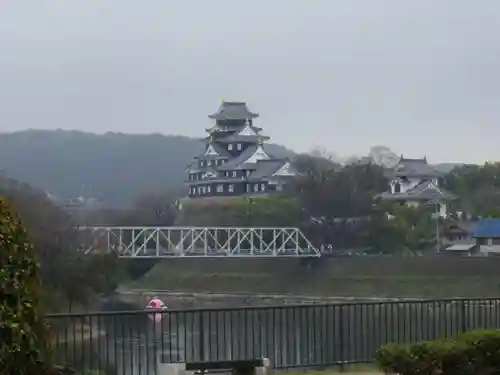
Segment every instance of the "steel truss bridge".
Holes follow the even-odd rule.
[[[79,227],[81,250],[86,253],[114,253],[123,258],[161,258],[184,257],[228,257],[259,258],[282,257],[319,257],[320,253],[298,228],[212,227]]]

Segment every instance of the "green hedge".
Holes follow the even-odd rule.
[[[473,375],[477,374],[492,375],[500,374],[500,331],[496,330],[488,331],[473,331],[465,333],[453,339],[447,339],[409,344],[391,344],[385,345],[378,350],[375,359],[379,368],[386,373],[396,373],[404,375]]]

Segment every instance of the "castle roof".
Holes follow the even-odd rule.
[[[285,158],[286,159],[281,159],[259,160],[256,164],[256,168],[248,177],[248,181],[258,181],[272,176],[275,174],[279,174],[280,170],[287,169],[287,176],[296,175],[296,170],[290,164],[289,160]]]
[[[414,187],[410,189],[405,192],[400,193],[396,193],[384,192],[378,196],[383,199],[394,200],[405,200],[428,201],[446,201],[455,199],[454,195],[440,188],[434,184],[432,180],[424,180],[418,184]]]
[[[207,116],[212,119],[219,120],[241,120],[257,118],[259,115],[255,113],[249,111],[245,102],[223,102],[216,113]]]
[[[398,164],[394,170],[394,175],[397,177],[429,177],[427,178],[437,177],[438,174],[434,168],[428,164],[426,158],[420,159],[416,159],[404,158],[402,155]]]

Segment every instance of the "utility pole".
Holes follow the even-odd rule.
[[[439,254],[440,254],[440,229],[439,225],[440,213],[440,202],[441,201],[437,200],[434,202],[436,206],[436,210],[435,214],[436,218],[436,253]]]
[[[253,197],[249,196],[251,197],[247,197],[248,207],[247,205],[246,220],[246,224],[249,228],[251,225],[252,219],[251,214],[252,216],[252,211]]]
[[[429,206],[435,205],[435,210],[434,214],[436,222],[435,230],[436,242],[436,254],[440,254],[441,250],[440,241],[440,228],[439,224],[440,214],[440,201],[441,200],[437,199],[436,200],[432,200],[427,203],[428,207]]]

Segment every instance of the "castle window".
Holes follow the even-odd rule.
[[[207,193],[210,193],[211,192],[211,188],[209,184],[207,187]]]
[[[232,177],[236,177],[237,176],[237,172],[235,171],[232,172]]]
[[[243,144],[239,143],[237,145],[237,150],[241,150],[242,149],[242,145]]]
[[[205,166],[205,162],[204,161],[200,161],[200,166],[203,167]]]
[[[266,185],[265,184],[261,184],[261,191],[265,191],[266,187]]]
[[[251,192],[251,186],[252,185],[248,184],[246,186],[246,192],[249,193]]]
[[[249,176],[251,172],[252,171],[248,170],[246,172],[246,176]]]
[[[202,189],[203,194],[207,193],[206,192],[206,188],[204,185]]]
[[[259,184],[254,184],[254,192],[258,192],[259,190]]]
[[[208,166],[211,166],[212,164],[212,160],[208,160],[207,162]]]
[[[218,184],[216,190],[218,193],[222,193],[224,190],[224,185],[220,184]]]
[[[229,184],[228,187],[228,192],[232,192],[230,193],[234,192],[234,186],[233,184]]]
[[[233,145],[232,144],[228,144],[227,148],[228,146],[228,150],[232,150],[233,149]]]
[[[401,191],[401,184],[398,182],[397,181],[394,185],[394,193],[400,193]]]

